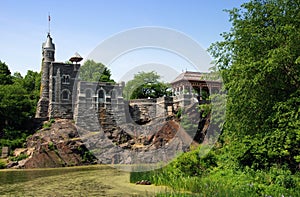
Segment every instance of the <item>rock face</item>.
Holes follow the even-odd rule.
[[[33,168],[56,167],[73,166],[90,164],[94,163],[109,164],[137,164],[155,164],[168,163],[178,154],[189,150],[190,145],[198,138],[201,144],[209,124],[209,119],[202,119],[196,105],[190,105],[183,113],[185,119],[180,121],[173,116],[175,115],[161,117],[151,118],[150,122],[139,125],[134,120],[130,122],[123,122],[119,116],[125,113],[116,112],[107,106],[99,109],[98,113],[92,114],[87,111],[87,115],[78,119],[75,126],[75,121],[67,119],[57,119],[53,122],[48,122],[44,124],[43,128],[27,139],[26,148],[15,150],[15,157],[27,155],[27,158],[20,161],[9,162],[8,167],[15,168]]]
[[[182,152],[188,150],[189,146],[193,139],[180,127],[179,123],[174,120],[170,117],[170,119],[164,117],[160,118],[157,118],[146,124],[140,125],[133,123],[117,124],[117,122],[110,119],[111,120],[110,124],[107,124],[109,117],[104,109],[100,114],[102,118],[101,113],[105,113],[107,117],[99,120],[100,125],[101,125],[98,132],[91,132],[83,127],[77,126],[79,132],[87,148],[92,151],[99,160],[99,163],[106,164],[152,164],[167,163],[177,155]],[[101,121],[105,119],[105,123]]]
[[[52,124],[48,123],[48,127],[44,128],[37,132],[32,136],[27,139],[26,148],[21,151],[19,149],[17,154],[24,154],[28,155],[28,158],[17,162],[12,162],[7,167],[22,168],[35,168],[56,167],[73,166],[89,164],[96,162],[95,158],[87,149],[79,137],[77,130],[72,120],[64,119],[56,119]]]
[[[82,116],[80,120],[79,118],[76,126],[84,143],[89,150],[98,158],[98,162],[104,164],[152,164],[167,163],[180,153],[188,151],[190,146],[193,142],[193,138],[198,135],[202,137],[206,133],[200,129],[202,128],[206,129],[206,127],[199,128],[198,124],[200,117],[200,113],[196,104],[193,104],[184,111],[185,123],[181,125],[180,121],[175,118],[174,115],[153,117],[148,119],[143,119],[144,116],[139,116],[138,122],[131,113],[132,122],[129,120],[126,122],[119,121],[119,115],[126,114],[118,109],[117,111],[108,105],[104,108],[100,108],[97,116],[97,112],[92,118],[89,116]],[[98,125],[92,124],[88,124],[91,119],[93,123],[98,123]]]

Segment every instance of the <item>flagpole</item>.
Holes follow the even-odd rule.
[[[48,29],[49,29],[48,33],[50,34],[50,22],[51,18],[50,15],[50,11],[48,14]]]

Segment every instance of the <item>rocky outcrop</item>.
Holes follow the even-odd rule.
[[[156,164],[167,163],[175,157],[179,153],[187,151],[196,138],[202,140],[205,135],[209,124],[209,120],[201,118],[197,105],[192,105],[183,110],[183,117],[181,121],[172,116],[152,118],[150,122],[140,125],[134,121],[128,122],[123,122],[119,117],[125,113],[117,112],[107,106],[99,109],[98,113],[87,116],[82,116],[81,119],[77,119],[77,125],[74,120],[62,119],[57,119],[53,122],[45,122],[43,128],[27,139],[26,148],[15,150],[15,157],[26,158],[20,161],[9,162],[8,167],[17,168],[32,168],[55,167],[84,165],[93,163],[112,164]]]
[[[87,148],[99,159],[99,163],[106,164],[151,164],[166,163],[173,159],[177,155],[182,152],[188,151],[190,146],[193,142],[194,137],[199,131],[201,136],[206,133],[199,129],[198,124],[200,117],[200,113],[196,104],[188,107],[183,113],[185,119],[183,123],[176,119],[173,115],[161,117],[153,117],[147,124],[145,120],[143,124],[139,124],[133,119],[126,122],[118,121],[118,115],[123,114],[118,110],[116,111],[108,105],[104,108],[100,108],[98,114],[98,128],[92,128],[88,125],[84,124],[77,124],[78,131]],[[81,120],[87,120],[84,116]],[[86,124],[88,121],[84,121]]]
[[[66,119],[56,119],[55,122],[50,123],[46,122],[44,127],[48,127],[40,130],[33,135],[27,139],[26,148],[20,149],[15,150],[15,156],[22,154],[27,156],[27,158],[17,162],[10,162],[7,167],[20,168],[35,168],[56,167],[73,166],[90,164],[96,162],[96,158],[90,153],[79,137],[79,135],[73,121]]]
[[[186,151],[191,143],[192,139],[180,126],[174,119],[167,120],[164,118],[157,118],[149,123],[142,125],[131,123],[110,125],[110,127],[102,127],[99,132],[91,132],[81,127],[77,127],[87,148],[92,151],[99,160],[99,163],[106,164],[161,164],[166,163],[173,159],[179,153]],[[150,168],[146,169],[150,171]]]

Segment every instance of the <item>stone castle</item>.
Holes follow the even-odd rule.
[[[117,84],[98,82],[89,82],[81,81],[79,77],[80,64],[78,63],[83,59],[77,53],[70,59],[70,63],[55,62],[55,46],[49,32],[46,40],[42,46],[42,72],[40,98],[37,108],[36,114],[36,118],[44,119],[57,118],[61,118],[78,120],[78,117],[85,116],[89,116],[88,112],[92,114],[98,113],[101,108],[115,109],[115,114],[120,121],[125,122],[130,120],[129,113],[135,122],[147,122],[147,119],[153,119],[154,117],[167,115],[172,113],[180,107],[184,107],[194,102],[203,102],[208,95],[213,92],[219,91],[222,84],[218,81],[201,79],[205,74],[203,73],[187,71],[180,74],[172,83],[173,96],[169,97],[165,97],[148,99],[140,99],[128,101],[124,101],[122,94],[124,83]]]
[[[55,62],[55,46],[49,33],[46,40],[42,47],[42,73],[40,99],[38,103],[36,114],[36,118],[43,121],[54,118],[69,119],[74,120],[77,132],[79,133],[86,148],[90,151],[98,158],[98,162],[104,164],[151,164],[169,161],[176,156],[179,152],[186,151],[193,140],[193,136],[199,136],[202,140],[205,132],[189,134],[189,131],[185,131],[174,118],[176,113],[181,108],[186,108],[189,115],[190,113],[190,123],[199,127],[200,114],[197,107],[199,103],[207,102],[206,99],[211,93],[219,91],[221,87],[221,83],[213,80],[206,80],[202,79],[205,74],[197,72],[191,72],[187,71],[180,74],[172,83],[173,96],[167,97],[128,100],[124,100],[122,94],[124,83],[117,84],[98,82],[91,82],[81,81],[79,76],[81,56],[77,54],[70,58],[70,63],[65,63]]]

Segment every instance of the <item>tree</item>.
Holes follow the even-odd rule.
[[[244,139],[247,146],[240,144],[239,157],[242,164],[253,166],[260,168],[268,167],[275,164],[282,165],[286,163],[292,168],[296,168],[296,158],[299,153],[300,147],[300,137],[299,128],[285,129],[280,128],[279,125],[297,125],[291,121],[300,116],[299,105],[295,108],[290,106],[290,100],[297,99],[300,95],[300,21],[300,4],[299,0],[252,0],[242,5],[241,8],[235,8],[229,11],[232,27],[230,31],[222,34],[224,40],[213,44],[209,50],[216,60],[216,63],[221,71],[225,86],[228,91],[228,95],[226,129],[229,134]],[[289,113],[293,114],[293,118],[279,118],[278,112],[281,111],[283,106],[291,110]],[[291,148],[289,140],[296,140],[296,145]],[[262,146],[262,142],[271,143],[266,145]],[[272,153],[272,150],[280,150],[282,151]],[[277,143],[275,139],[280,139]]]
[[[11,73],[7,65],[0,60],[0,85],[12,84],[12,80]]]
[[[6,72],[6,78],[11,80],[10,84],[0,84],[0,146],[9,146],[12,148],[20,147],[23,143],[28,135],[32,134],[33,118],[35,114],[37,102],[39,98],[39,91],[41,75],[38,72],[28,71],[24,79],[20,73],[16,73],[12,76]],[[7,66],[7,70],[9,70]]]
[[[167,96],[171,94],[170,89],[170,85],[159,81],[160,77],[156,72],[152,71],[150,72],[138,72],[140,73],[134,75],[134,79],[128,81],[123,91],[123,95],[124,94],[126,99],[132,99],[149,98],[147,97],[153,98],[157,98],[163,96]]]
[[[109,69],[104,65],[101,63],[96,63],[95,61],[91,60],[87,60],[84,64],[80,69],[80,76],[81,80],[85,81],[94,82],[110,82],[114,83],[114,80],[109,77],[111,77],[111,73]]]

